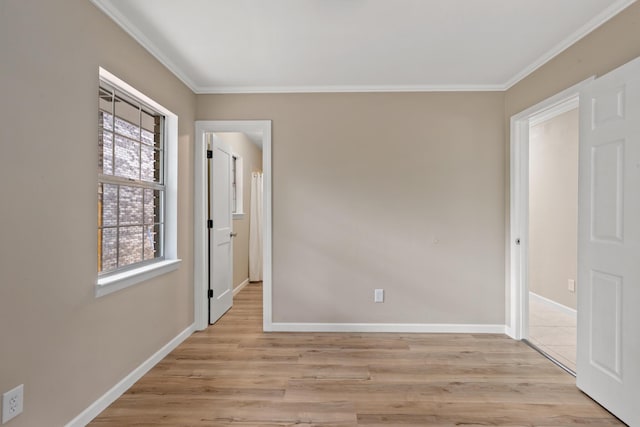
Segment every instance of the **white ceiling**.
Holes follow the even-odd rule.
[[[172,71],[196,93],[385,91],[474,90],[505,90],[636,0],[179,0],[92,0]]]

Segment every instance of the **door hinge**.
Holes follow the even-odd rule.
[[[213,298],[213,291],[214,290],[210,289],[208,291],[208,298]]]
[[[207,226],[209,229],[213,228],[213,220],[209,219],[207,222]]]
[[[207,150],[206,154],[208,159],[211,159],[213,156],[213,151],[211,150]]]

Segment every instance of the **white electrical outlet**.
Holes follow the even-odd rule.
[[[384,301],[384,289],[375,289],[374,292],[374,302],[379,303],[383,303]]]
[[[23,412],[23,394],[24,388],[23,384],[22,384],[3,394],[2,401],[2,424],[4,424],[18,415]]]
[[[568,290],[571,292],[575,292],[576,288],[575,287],[575,280],[571,279],[568,279]]]

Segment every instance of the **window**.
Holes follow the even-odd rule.
[[[136,100],[125,95],[104,81],[99,87],[98,190],[98,272],[102,274],[109,273],[142,263],[163,258],[162,246],[164,198],[165,189],[162,162],[164,147],[164,116]]]
[[[232,199],[231,203],[233,217],[236,219],[240,219],[244,216],[243,207],[243,181],[242,176],[243,172],[242,163],[242,158],[236,154],[232,154],[231,161],[231,187]]]
[[[177,117],[104,70],[100,69],[101,78],[98,93],[98,212],[97,236],[98,286],[117,285],[122,288],[162,273],[157,267],[164,268],[176,262],[175,237],[175,197],[175,182],[177,127]]]

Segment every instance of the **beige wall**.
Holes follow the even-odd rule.
[[[503,93],[401,93],[238,95],[200,95],[197,99],[197,119],[273,119],[273,310],[275,322],[386,322],[502,324],[504,320],[503,261],[504,222],[503,199],[504,176]],[[386,288],[385,304],[373,304],[373,288]]]
[[[87,0],[1,0],[0,5],[0,121],[0,317],[0,392],[25,383],[25,412],[7,425],[16,426],[63,426],[184,329],[193,322],[193,261],[193,184],[192,169],[195,95]],[[184,260],[179,270],[101,298],[95,299],[97,229],[97,110],[98,66],[102,66],[179,115],[178,255]]]
[[[233,231],[237,234],[233,241],[233,280],[234,288],[242,284],[249,276],[249,241],[250,207],[251,173],[254,171],[262,171],[262,150],[247,137],[244,133],[235,132],[225,133],[221,132],[216,134],[219,138],[231,146],[232,153],[239,155],[242,159],[243,165],[243,204],[244,216],[241,218],[234,218],[233,223]]]
[[[506,153],[504,167],[506,176],[509,177],[510,140],[509,119],[515,114],[568,88],[593,75],[600,76],[640,56],[640,38],[638,30],[640,26],[640,2],[636,2],[616,16],[573,45],[505,92],[505,131]],[[509,197],[510,187],[508,177],[505,187],[505,204],[506,230],[508,230],[510,214],[509,207]],[[510,291],[507,284],[506,291],[506,309],[509,310]],[[507,261],[510,256],[508,248],[504,254]],[[509,248],[509,242],[505,241],[506,247]],[[506,277],[508,278],[509,272],[507,268]]]
[[[529,146],[529,290],[571,308],[576,308],[576,293],[568,291],[568,279],[577,280],[577,225],[578,167],[578,108],[531,127]]]

